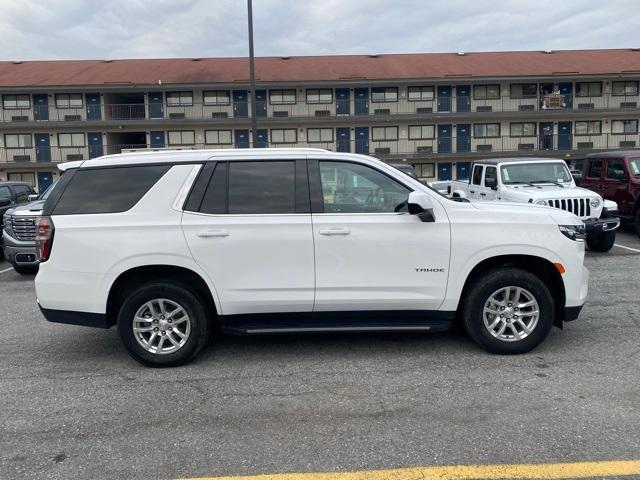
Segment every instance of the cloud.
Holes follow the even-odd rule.
[[[604,48],[637,47],[637,27],[640,23],[640,11],[635,0],[611,0],[606,2],[591,0],[536,0],[482,0],[474,2],[457,0],[254,0],[255,45],[257,55],[302,55],[368,53]],[[46,0],[0,0],[0,58],[4,60],[243,56],[247,54],[246,2],[242,0]]]

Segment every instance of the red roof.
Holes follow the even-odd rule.
[[[640,49],[612,49],[608,50],[585,50],[542,52],[484,52],[460,54],[446,53],[327,56],[261,57],[256,59],[256,75],[259,83],[367,80],[393,80],[402,79],[466,77],[516,77],[562,75],[640,74]],[[79,86],[113,84],[131,84],[144,85],[157,84],[159,80],[164,84],[248,83],[248,59],[238,58],[104,60],[80,60],[0,62],[0,87],[59,86]]]

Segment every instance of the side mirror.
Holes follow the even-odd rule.
[[[408,201],[408,209],[410,214],[418,216],[422,222],[434,222],[435,218],[433,214],[433,202],[430,196],[424,192],[414,191],[409,194]]]
[[[493,190],[497,190],[498,188],[498,182],[497,178],[487,178],[489,179],[485,179],[485,186],[492,189]]]
[[[31,202],[38,200],[39,195],[37,194],[31,194],[29,195],[28,196],[28,201]]]
[[[11,205],[11,199],[9,198],[0,198],[0,207],[2,207],[6,206]]]

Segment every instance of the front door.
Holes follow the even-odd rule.
[[[355,115],[367,115],[369,112],[369,88],[355,88],[354,91]]]
[[[219,314],[223,314],[227,325],[233,325],[232,315],[287,312],[311,312],[313,307],[315,283],[314,251],[308,188],[306,181],[306,165],[303,160],[270,161],[248,161],[218,162],[197,212],[185,211],[182,218],[182,226],[191,254],[212,281],[219,300]]]
[[[250,148],[249,134],[249,130],[245,129],[241,129],[239,130],[234,130],[234,140],[235,148]]]
[[[163,92],[148,92],[148,97],[149,119],[164,118],[164,107]]]
[[[342,127],[340,128],[336,128],[336,133],[337,141],[336,150],[339,152],[351,152],[350,143],[350,128],[346,127],[346,128]]]
[[[261,118],[267,116],[267,94],[266,90],[256,90],[256,117]]]
[[[164,148],[165,146],[165,132],[163,131],[151,131],[150,134],[150,147],[153,148]]]
[[[247,92],[246,90],[234,90],[232,95],[233,97],[233,107],[234,117],[243,118],[248,117]]]
[[[36,149],[36,162],[51,162],[51,157],[50,138],[48,133],[35,133],[34,137]]]
[[[457,127],[456,148],[456,152],[469,152],[471,147],[471,124],[458,124]]]
[[[553,122],[539,122],[539,146],[540,150],[554,150]]]
[[[451,106],[452,86],[444,86],[440,85],[442,86],[437,86],[437,108],[438,112],[451,112]]]
[[[564,108],[570,109],[573,108],[573,83],[559,83],[558,87],[560,92],[564,98]]]
[[[476,198],[480,200],[494,200],[497,196],[497,190],[493,190],[489,185],[491,185],[491,180],[497,181],[497,167],[489,165],[485,167],[481,185],[475,187],[476,191]]]
[[[100,94],[96,93],[85,93],[86,110],[87,120],[101,120],[101,105]]]
[[[437,181],[448,181],[452,179],[452,166],[451,162],[439,162],[437,165]]]
[[[457,162],[456,165],[456,180],[467,181],[469,178],[471,164],[470,162]]]
[[[94,158],[99,157],[103,155],[103,151],[102,132],[90,132],[87,134],[88,142],[89,154],[89,158]]]
[[[571,150],[573,142],[572,141],[572,122],[558,122],[558,150]]]
[[[629,187],[629,179],[631,176],[627,169],[624,158],[609,158],[606,160],[605,177],[602,188],[602,196],[606,199],[611,200],[616,202],[620,211],[632,211],[635,204],[634,196]]]
[[[259,129],[257,130],[256,139],[256,144],[253,146],[256,148],[267,148],[268,146],[268,129]]]
[[[355,127],[355,153],[364,154],[369,154],[369,127]]]
[[[456,112],[470,112],[470,98],[471,87],[468,85],[458,85],[456,89]]]
[[[452,136],[451,134],[452,130],[452,126],[449,124],[444,124],[442,125],[438,125],[438,140],[437,138],[438,146],[438,153],[451,153],[452,143]]]
[[[38,188],[38,192],[42,193],[52,184],[53,180],[53,176],[51,172],[37,172]]]
[[[336,115],[350,115],[350,90],[347,88],[336,88],[335,92],[336,98]]]
[[[435,310],[441,305],[446,289],[446,275],[449,259],[449,224],[443,211],[435,211],[435,222],[422,222],[417,216],[408,214],[405,204],[411,189],[372,167],[348,162],[334,161],[309,162],[310,171],[319,171],[314,177],[320,185],[314,186],[312,181],[313,204],[319,204],[318,211],[313,213],[313,224],[316,266],[316,289],[315,312],[348,310],[357,312],[383,310]],[[426,273],[420,269],[435,270]]]
[[[49,120],[48,95],[44,94],[33,94],[33,108],[34,118],[36,121],[40,121]]]

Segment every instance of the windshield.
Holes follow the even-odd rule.
[[[629,167],[630,165],[630,171],[632,176],[640,176],[640,158],[636,158],[638,159],[634,159],[630,160]]]
[[[556,163],[528,163],[504,165],[501,168],[502,183],[506,184],[529,183],[561,183],[570,182],[572,177],[565,162],[558,162]]]

